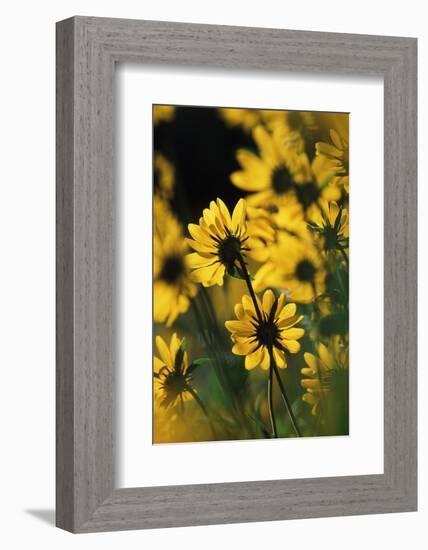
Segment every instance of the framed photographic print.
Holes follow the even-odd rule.
[[[417,499],[416,408],[416,39],[78,17],[57,23],[57,526],[75,532],[148,528],[416,510]]]

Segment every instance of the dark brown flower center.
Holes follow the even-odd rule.
[[[162,405],[168,408],[169,406],[173,405],[175,401],[180,395],[186,391],[187,387],[186,377],[181,373],[174,371],[167,374],[162,383],[162,388],[164,392],[162,403]]]
[[[225,265],[228,271],[233,271],[235,264],[240,257],[242,248],[242,244],[240,238],[230,233],[225,239],[221,240],[218,244],[218,256],[222,264]]]
[[[308,260],[303,260],[297,264],[296,271],[296,277],[302,282],[313,282],[316,270],[313,264]]]
[[[294,181],[292,175],[288,169],[284,165],[276,168],[273,172],[272,177],[272,186],[276,194],[281,195],[285,194],[291,191],[294,185]]]
[[[308,182],[300,185],[296,185],[296,191],[297,197],[300,203],[305,210],[307,209],[318,200],[320,193],[319,189],[314,182]]]
[[[333,250],[337,248],[338,242],[338,237],[335,228],[330,225],[328,225],[324,228],[323,235],[324,233],[325,243],[325,248],[328,250]]]
[[[185,272],[185,268],[183,260],[180,256],[173,255],[166,258],[163,265],[160,275],[161,279],[170,284],[174,284],[178,282],[181,277]]]
[[[177,395],[185,391],[186,387],[186,380],[184,375],[175,371],[171,372],[173,373],[168,374],[163,383],[165,391],[169,391]]]
[[[259,345],[263,345],[268,347],[268,348],[276,345],[278,341],[279,335],[279,330],[274,320],[266,319],[261,322],[258,322],[256,330],[256,337]]]

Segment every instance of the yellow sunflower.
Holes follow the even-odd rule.
[[[175,115],[176,107],[167,105],[153,105],[153,114],[154,124],[156,125],[161,122],[168,122],[172,121]]]
[[[251,193],[247,198],[248,204],[268,208],[273,205],[280,205],[287,198],[294,193],[294,187],[297,182],[303,183],[311,176],[306,155],[300,155],[286,148],[280,149],[269,131],[262,126],[257,126],[252,133],[259,150],[259,155],[245,149],[238,150],[237,158],[242,169],[231,174],[231,181],[238,188]]]
[[[301,384],[305,391],[302,400],[312,405],[312,415],[318,415],[322,406],[322,402],[326,401],[330,397],[332,393],[347,392],[347,381],[349,361],[348,344],[342,342],[339,336],[335,336],[330,342],[328,347],[320,342],[317,347],[317,355],[310,353],[304,353],[304,357],[307,367],[301,369],[302,377]]]
[[[330,133],[331,143],[320,142],[316,144],[316,151],[318,155],[323,156],[328,160],[335,175],[333,182],[337,185],[344,188],[347,193],[349,193],[349,143],[346,137],[341,135],[335,130],[331,128]]]
[[[236,187],[250,193],[246,198],[248,205],[268,208],[289,207],[297,202],[302,208],[304,213],[310,212],[313,208],[318,208],[318,200],[322,198],[329,200],[337,200],[340,196],[340,191],[334,186],[330,185],[330,181],[334,174],[331,164],[327,159],[318,156],[310,163],[306,153],[297,152],[295,148],[279,145],[273,134],[260,125],[253,130],[253,136],[259,150],[259,155],[244,149],[237,150],[237,158],[242,169],[231,174],[231,181]]]
[[[347,207],[339,207],[335,201],[328,203],[325,201],[320,201],[320,210],[315,211],[312,218],[309,221],[309,228],[314,232],[322,237],[325,251],[348,249],[349,244],[349,219]]]
[[[235,313],[237,320],[226,321],[225,326],[231,333],[231,338],[234,344],[232,352],[237,355],[245,356],[245,369],[250,370],[258,366],[265,370],[269,370],[270,362],[270,349],[278,368],[287,368],[286,354],[291,353],[299,353],[301,345],[298,341],[304,334],[304,329],[294,326],[304,318],[296,313],[296,306],[293,302],[286,304],[286,299],[283,293],[277,299],[270,288],[264,294],[261,302],[257,296],[258,312],[253,302],[248,295],[243,295],[242,302],[235,306]]]
[[[172,164],[165,156],[158,152],[155,152],[154,161],[153,180],[154,194],[165,199],[172,199],[174,192],[174,168]]]
[[[153,273],[154,279],[154,321],[159,322],[165,322],[170,327],[177,317],[188,310],[191,300],[197,293],[197,287],[190,278],[190,270],[186,256],[188,249],[180,224],[169,212],[161,207],[162,202],[155,203],[155,216],[153,245],[154,249]]]
[[[188,244],[195,251],[186,257],[189,266],[193,269],[192,274],[193,281],[201,283],[205,286],[222,285],[225,273],[233,275],[236,270],[240,270],[245,254],[249,249],[247,245],[249,238],[246,223],[246,204],[244,199],[240,199],[236,205],[231,216],[227,207],[221,199],[217,197],[217,201],[211,201],[209,208],[203,210],[203,215],[199,221],[199,225],[189,223],[188,230],[193,239],[187,239]]]
[[[159,399],[160,405],[166,408],[172,407],[179,402],[184,402],[192,399],[194,391],[190,384],[190,379],[188,354],[185,348],[185,339],[180,340],[174,332],[168,346],[161,336],[156,336],[156,345],[158,352],[158,356],[155,355],[153,361],[153,370],[155,399]]]
[[[289,294],[291,300],[301,303],[309,303],[323,293],[325,288],[326,271],[321,257],[318,251],[311,241],[306,241],[281,232],[278,236],[278,242],[271,247],[268,261],[260,267],[255,276],[254,285],[255,291],[260,291],[268,287],[272,287],[284,290]]]

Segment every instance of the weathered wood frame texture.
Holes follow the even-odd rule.
[[[57,23],[57,526],[73,532],[86,532],[362,514],[413,511],[417,508],[417,340],[417,239],[416,203],[417,137],[417,41],[411,38],[342,34],[97,18],[75,17]],[[210,67],[264,71],[334,72],[342,74],[381,75],[384,79],[384,249],[385,253],[384,282],[384,359],[384,474],[376,475],[185,486],[116,489],[114,485],[115,434],[114,409],[115,328],[114,323],[115,268],[114,107],[114,71],[116,62]]]

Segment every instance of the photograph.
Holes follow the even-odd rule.
[[[349,113],[166,105],[153,106],[153,443],[169,443],[349,435],[349,192]]]

